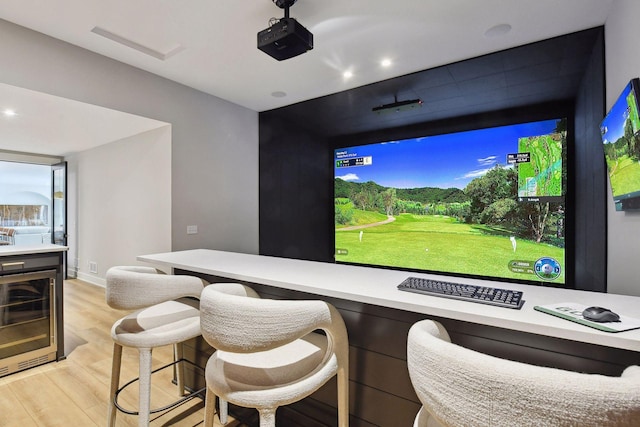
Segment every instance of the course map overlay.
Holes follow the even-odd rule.
[[[529,162],[518,163],[518,197],[539,197],[562,196],[562,135],[559,133],[548,135],[519,138],[518,143],[518,153],[530,153]]]

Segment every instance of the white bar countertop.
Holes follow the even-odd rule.
[[[67,246],[56,245],[52,244],[41,244],[37,245],[6,245],[0,246],[0,257],[4,256],[32,254],[41,253],[60,252],[69,250]]]
[[[564,339],[636,351],[640,352],[640,329],[614,333],[605,332],[534,310],[535,305],[571,302],[592,306],[606,307],[619,314],[632,317],[639,316],[640,297],[529,285],[425,274],[410,272],[255,255],[203,249],[181,251],[137,256],[138,260],[160,266],[175,268],[244,281],[323,296],[337,298],[412,312],[469,322]],[[523,291],[525,303],[520,310],[499,307],[477,303],[424,295],[396,290],[398,285],[409,276],[432,278],[447,281]]]

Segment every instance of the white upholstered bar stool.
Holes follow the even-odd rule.
[[[252,289],[240,284],[220,283],[207,286],[201,295],[201,322],[203,338],[217,350],[209,359],[205,372],[207,390],[205,408],[205,427],[213,427],[215,396],[243,407],[256,408],[260,416],[260,427],[275,427],[276,408],[301,400],[310,395],[337,374],[338,418],[338,427],[347,427],[349,422],[348,371],[348,336],[342,317],[332,305],[322,301],[260,299]],[[322,330],[326,334],[319,334],[315,330]]]
[[[524,426],[549,427],[566,426],[595,427],[620,426],[640,426],[640,366],[628,366],[620,377],[581,373],[546,367],[541,367],[495,357],[462,347],[452,343],[446,330],[439,322],[424,320],[413,325],[408,332],[407,360],[410,377],[417,395],[423,405],[415,419],[414,427],[451,426],[499,427]]]
[[[151,413],[167,409],[173,405],[155,410],[150,409],[152,362],[152,350],[160,346],[173,345],[175,353],[176,378],[179,394],[182,398],[177,403],[185,399],[183,362],[182,342],[200,335],[199,298],[206,282],[197,277],[178,275],[167,275],[151,267],[135,266],[119,266],[110,268],[106,275],[106,301],[111,308],[126,310],[137,310],[115,322],[111,330],[111,334],[114,344],[108,414],[108,427],[114,427],[117,409],[132,414],[138,413],[138,426],[148,426]],[[119,389],[119,381],[123,346],[136,348],[139,352],[139,404],[138,411],[126,411],[117,404],[117,394],[131,382]]]

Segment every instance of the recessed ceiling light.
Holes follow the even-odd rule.
[[[14,110],[10,109],[5,109],[3,112],[4,115],[8,117],[12,117],[16,115],[16,112]]]
[[[350,79],[349,78],[353,77],[353,75],[352,71],[346,71],[343,73],[343,77],[346,79]]]
[[[508,24],[498,24],[488,29],[484,34],[487,37],[496,37],[504,35],[511,31],[512,27]]]
[[[389,67],[392,63],[392,61],[390,59],[386,58],[381,61],[381,65],[384,67]]]
[[[287,96],[286,92],[282,91],[275,91],[271,93],[271,96],[278,98],[286,97]]]

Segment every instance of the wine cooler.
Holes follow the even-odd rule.
[[[56,336],[55,295],[56,270],[47,270],[43,271],[4,275],[0,276],[0,377],[44,363],[56,360],[57,342]]]

